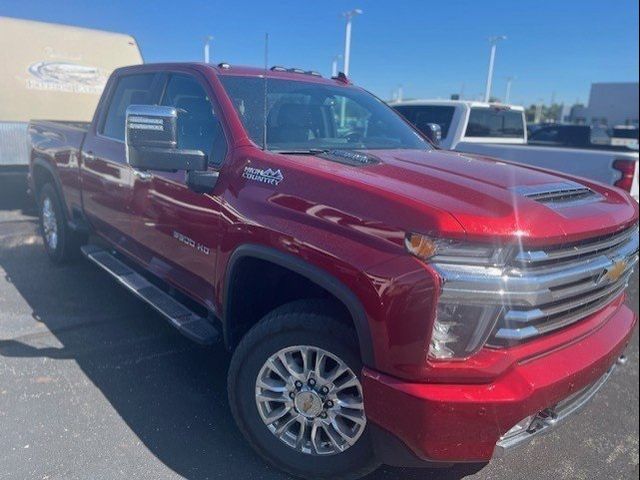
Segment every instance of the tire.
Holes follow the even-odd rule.
[[[355,332],[338,319],[342,312],[325,301],[305,300],[289,303],[270,312],[244,336],[233,355],[228,373],[228,391],[230,407],[239,429],[257,453],[274,466],[290,474],[306,479],[358,479],[376,469],[380,464],[375,456],[369,435],[361,397],[360,374],[362,368]],[[296,360],[301,370],[290,376],[289,389],[281,394],[262,389],[257,381],[259,377],[272,382],[275,377],[279,385],[285,381],[272,371],[270,365],[285,366],[277,357],[274,363],[268,364],[268,360],[280,352],[289,363]],[[352,444],[346,443],[337,451],[335,444],[331,444],[328,433],[339,434],[325,422],[342,426],[340,432],[348,432]],[[296,388],[293,382],[306,374],[302,364],[302,350],[308,358],[307,364],[316,366],[315,372],[308,373],[306,378],[317,377],[317,382],[312,388],[309,380]],[[263,419],[272,413],[265,413],[272,405],[290,412],[269,426]],[[293,415],[299,417],[281,439],[272,430],[286,425]],[[258,400],[258,393],[266,395],[282,395],[276,403]],[[358,424],[342,417],[343,412],[358,418]],[[342,408],[346,400],[362,411]],[[339,368],[346,372],[334,378],[335,384],[325,380],[338,373]],[[292,398],[289,407],[282,403],[284,396]],[[353,384],[358,386],[343,388],[337,384]],[[324,376],[314,374],[332,368]],[[330,385],[331,389],[328,393],[321,385]],[[324,369],[315,362],[320,358]],[[270,372],[271,376],[265,376],[265,372]],[[346,437],[335,437],[342,441]]]
[[[52,263],[58,265],[63,264],[79,256],[79,248],[84,239],[68,227],[60,198],[54,186],[47,182],[40,191],[38,206],[39,208],[40,227],[44,245],[48,256]]]

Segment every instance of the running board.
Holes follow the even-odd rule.
[[[150,282],[143,276],[132,269],[109,252],[95,245],[85,245],[81,249],[84,256],[96,264],[111,275],[121,284],[152,307],[164,317],[185,336],[201,344],[213,344],[219,339],[220,333],[211,322],[195,313],[177,300]]]

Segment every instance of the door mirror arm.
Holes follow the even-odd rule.
[[[211,193],[215,187],[217,183],[219,175],[219,171],[188,171],[186,177],[186,183],[189,189],[199,194]]]

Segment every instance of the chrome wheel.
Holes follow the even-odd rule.
[[[366,424],[361,384],[354,372],[339,358],[326,350],[311,346],[295,346],[283,349],[274,354],[265,362],[258,375],[255,388],[257,408],[264,423],[275,436],[290,447],[300,452],[312,455],[330,455],[343,452],[355,444],[362,434]]]
[[[45,197],[42,206],[42,222],[44,237],[48,247],[52,250],[56,250],[58,243],[58,229],[55,211],[53,205],[53,203],[50,197]]]

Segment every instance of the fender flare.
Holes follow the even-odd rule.
[[[363,364],[370,367],[375,366],[375,358],[372,337],[368,319],[363,306],[360,301],[350,289],[337,279],[327,272],[293,255],[265,246],[254,244],[245,244],[236,248],[230,257],[225,277],[224,293],[223,316],[222,320],[225,343],[230,346],[229,329],[229,316],[228,307],[233,293],[229,288],[232,284],[239,260],[249,257],[267,261],[287,269],[304,277],[329,292],[345,305],[353,320],[357,335]]]
[[[62,185],[56,169],[51,164],[51,163],[42,158],[38,157],[32,161],[30,168],[32,185],[31,186],[36,204],[39,204],[38,193],[35,186],[35,178],[33,173],[38,166],[48,171],[53,179],[55,188],[63,207],[66,222],[69,223],[69,211],[66,203],[66,199],[64,198]]]

